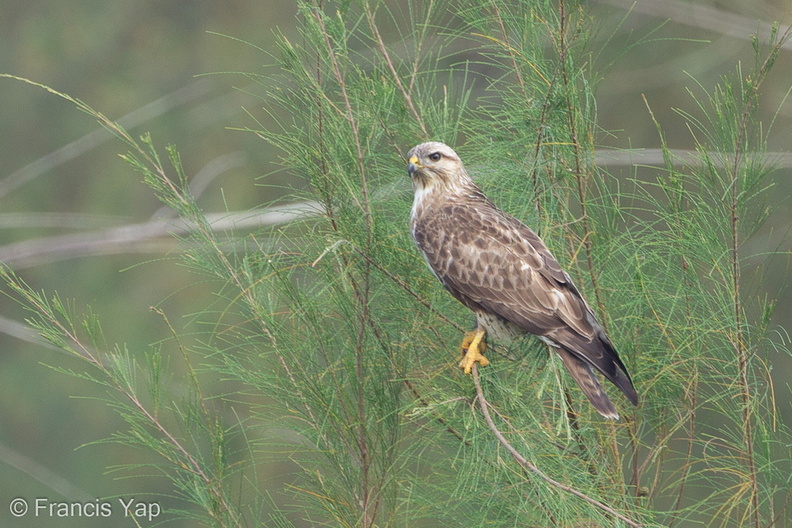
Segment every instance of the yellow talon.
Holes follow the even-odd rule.
[[[461,345],[464,356],[458,367],[463,369],[465,374],[470,374],[473,366],[477,361],[482,367],[489,365],[489,360],[483,354],[486,349],[486,344],[483,340],[486,334],[486,330],[478,327],[475,331],[467,332]]]

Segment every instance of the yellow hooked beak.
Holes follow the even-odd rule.
[[[418,163],[419,160],[417,156],[412,156],[408,161],[408,165],[407,170],[409,175],[412,176],[416,171],[417,170],[423,166]]]

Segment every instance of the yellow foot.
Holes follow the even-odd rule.
[[[465,374],[469,374],[473,366],[477,361],[482,366],[487,366],[490,362],[483,354],[486,349],[486,344],[483,339],[487,332],[482,328],[477,328],[476,330],[466,333],[461,346],[464,353],[464,357],[458,366],[463,369]]]

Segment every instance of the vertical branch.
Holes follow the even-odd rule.
[[[570,15],[567,11],[565,0],[559,0],[559,26],[557,46],[559,58],[560,78],[563,85],[570,142],[573,149],[573,165],[572,169],[576,182],[577,197],[580,208],[580,219],[583,230],[582,243],[585,251],[586,263],[593,290],[594,298],[600,314],[600,320],[606,332],[608,332],[608,319],[599,282],[599,274],[595,267],[593,252],[592,229],[587,204],[588,198],[587,194],[590,174],[589,165],[584,147],[581,141],[579,127],[580,101],[572,98],[577,92],[575,81],[569,71],[571,44],[576,35],[568,35],[571,31],[568,26]],[[612,426],[608,440],[603,440],[603,444],[609,444],[612,459],[615,463],[621,460],[620,447]],[[617,477],[618,481],[622,480],[619,472]],[[618,468],[622,464],[613,464]]]
[[[361,512],[361,526],[367,528],[374,525],[378,506],[377,495],[371,476],[372,465],[367,426],[367,413],[364,386],[366,378],[366,368],[364,363],[366,330],[369,325],[370,316],[369,309],[371,265],[364,259],[362,265],[362,274],[358,282],[351,274],[349,278],[358,304],[358,328],[355,349],[356,400],[357,425],[358,429],[357,448],[360,461],[361,479],[361,490],[359,500]],[[368,182],[364,150],[360,135],[359,126],[347,88],[344,74],[339,63],[337,54],[325,24],[320,4],[316,4],[312,12],[321,34],[333,76],[337,84],[343,104],[343,116],[350,128],[354,145],[361,192],[361,206],[365,223],[365,247],[367,252],[371,250],[373,233]]]
[[[324,111],[324,107],[320,98],[316,98],[317,116],[318,145],[320,173],[326,176],[328,171],[327,162],[327,149],[325,144],[324,131],[325,118]],[[333,204],[329,192],[325,186],[321,186],[325,212],[331,224],[331,228],[336,232],[338,229],[335,217]],[[315,78],[317,90],[321,90],[323,78],[322,71],[322,54],[317,47],[316,54]],[[317,9],[321,10],[323,7],[323,2],[318,0],[317,5]]]
[[[753,454],[752,391],[749,379],[749,351],[746,346],[743,333],[742,308],[740,288],[739,219],[739,159],[741,154],[743,130],[742,126],[737,144],[730,187],[731,200],[730,207],[731,241],[730,246],[730,256],[732,276],[733,314],[735,319],[735,331],[733,343],[738,357],[738,364],[739,382],[741,389],[741,401],[743,408],[743,439],[746,457],[748,462],[751,488],[751,510],[755,528],[760,528],[761,524],[759,512],[759,494],[755,459]]]
[[[345,78],[338,62],[336,51],[331,41],[330,35],[325,25],[322,13],[318,4],[312,13],[321,31],[323,40],[328,56],[333,74],[338,86],[343,102],[344,117],[349,125],[353,136],[358,173],[360,177],[362,200],[362,207],[366,224],[367,244],[371,242],[371,214],[364,153],[359,133],[359,128],[351,101],[346,86]]]
[[[542,215],[542,205],[540,200],[539,179],[539,165],[538,165],[541,148],[544,143],[547,126],[546,124],[551,103],[552,96],[556,83],[558,72],[557,70],[548,84],[537,126],[538,132],[534,143],[533,156],[536,164],[532,172],[532,182],[534,191],[536,208],[538,217],[541,219]]]
[[[403,97],[406,107],[421,130],[424,137],[429,137],[429,133],[424,122],[413,101],[411,91],[411,87],[405,87],[387,49],[377,26],[374,14],[372,10],[369,2],[364,2],[364,8],[365,14],[368,25],[376,46],[383,58],[392,78]],[[416,69],[418,59],[416,56]]]
[[[743,409],[743,442],[748,463],[751,489],[751,515],[755,528],[761,528],[761,520],[759,508],[759,498],[758,477],[754,452],[753,401],[752,387],[749,379],[750,359],[750,350],[745,341],[743,322],[741,294],[739,217],[741,206],[740,178],[749,127],[760,89],[770,68],[778,55],[782,45],[792,34],[792,28],[788,28],[775,44],[765,60],[756,72],[756,78],[745,80],[749,87],[748,92],[743,94],[745,105],[739,119],[736,139],[734,145],[734,161],[728,169],[730,201],[729,205],[730,221],[730,258],[735,331],[733,343],[738,357],[738,371]]]
[[[587,265],[603,327],[608,331],[608,321],[604,316],[606,312],[602,298],[598,281],[598,275],[594,265],[591,237],[592,232],[587,207],[587,197],[588,169],[584,160],[583,146],[580,141],[577,123],[577,109],[571,95],[575,87],[567,69],[569,57],[569,43],[567,39],[567,25],[568,17],[564,0],[559,2],[560,20],[558,43],[561,80],[564,86],[570,141],[574,150],[574,163],[573,172],[576,178],[578,199],[581,210],[581,220],[583,228],[583,237],[582,242],[585,252]],[[614,435],[611,435],[610,447],[614,461],[620,460],[619,446]]]
[[[577,110],[570,94],[574,89],[574,84],[567,69],[569,57],[569,43],[567,37],[567,26],[568,16],[564,0],[559,2],[559,34],[557,42],[561,77],[565,90],[564,96],[566,100],[568,124],[571,144],[574,151],[574,164],[572,171],[576,178],[578,199],[581,210],[581,220],[584,232],[582,238],[587,264],[595,298],[600,314],[606,314],[599,286],[597,273],[594,264],[590,221],[587,209],[587,198],[588,170],[584,161],[584,152],[580,141],[577,123]],[[607,321],[604,317],[601,321],[607,332]]]

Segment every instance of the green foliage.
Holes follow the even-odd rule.
[[[293,201],[314,204],[315,212],[238,241],[245,251],[232,252],[191,198],[177,152],[170,147],[164,164],[149,136],[137,141],[115,124],[74,100],[128,144],[126,159],[169,207],[191,226],[185,264],[218,283],[218,304],[195,317],[206,326],[197,345],[187,347],[177,334],[142,357],[107,344],[94,315],[78,316],[66,302],[33,291],[10,273],[7,278],[39,330],[52,343],[86,360],[86,371],[72,373],[108,387],[108,402],[130,426],[111,440],[159,453],[159,469],[186,501],[200,507],[199,521],[216,527],[249,524],[356,526],[486,525],[491,526],[766,526],[789,519],[790,430],[775,420],[777,396],[769,375],[771,351],[784,349],[766,324],[773,302],[758,299],[743,281],[744,244],[767,214],[763,199],[771,186],[761,126],[754,119],[762,83],[787,35],[777,36],[749,75],[738,70],[708,94],[691,93],[700,113],[682,113],[698,145],[698,164],[680,165],[665,148],[667,165],[654,179],[621,179],[593,165],[598,138],[595,92],[597,78],[589,19],[581,6],[539,2],[408,2],[404,12],[380,2],[300,2],[301,43],[280,37],[277,74],[266,76],[267,103],[292,115],[279,129],[249,129],[281,149],[283,166],[309,184]],[[608,424],[591,411],[553,358],[533,338],[509,349],[493,346],[493,364],[470,379],[454,367],[465,311],[448,297],[425,267],[406,230],[411,199],[400,153],[428,138],[455,144],[485,191],[507,210],[536,227],[598,311],[634,378],[643,402],[636,410],[620,399],[623,421]],[[290,462],[295,476],[276,500],[265,493],[256,468],[270,458]],[[231,388],[221,396],[203,393],[202,378],[219,374]],[[186,366],[185,392],[168,375],[176,350]],[[487,82],[485,97],[472,98],[472,85]],[[242,414],[230,421],[225,408]]]

